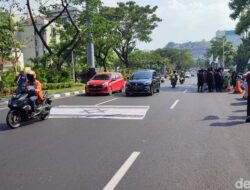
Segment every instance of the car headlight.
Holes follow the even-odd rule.
[[[106,82],[102,84],[103,87],[107,87],[108,86],[108,82]]]

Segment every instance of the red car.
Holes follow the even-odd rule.
[[[85,93],[86,95],[97,94],[106,94],[110,95],[114,92],[122,92],[123,89],[125,85],[125,81],[123,77],[120,73],[110,72],[101,72],[103,73],[98,73],[89,81],[85,87]]]

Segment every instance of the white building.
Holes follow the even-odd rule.
[[[226,30],[224,31],[217,31],[216,33],[216,37],[220,37],[225,36],[227,40],[233,44],[233,48],[234,47],[236,48],[240,46],[242,42],[241,38],[242,37],[234,33],[236,32],[232,30]]]
[[[24,32],[18,32],[16,35],[17,39],[23,41],[25,47],[21,48],[21,53],[22,51],[23,55],[24,64],[32,64],[31,60],[30,59],[40,56],[44,55],[47,51],[41,40],[37,34],[36,34],[33,26],[30,19],[27,19],[22,25],[23,29],[24,27]],[[38,29],[39,30],[50,21],[44,16],[36,16],[35,19],[36,25]],[[49,44],[52,38],[52,34],[54,25],[52,24],[47,27],[43,35],[45,40],[47,44]]]

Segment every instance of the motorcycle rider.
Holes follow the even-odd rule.
[[[17,90],[18,92],[22,92],[24,90],[26,81],[26,75],[25,77],[24,71],[20,71],[20,73],[18,73],[14,81],[17,83]]]
[[[180,79],[179,80],[182,85],[185,81],[185,75],[184,71],[181,71],[180,75]]]
[[[173,72],[173,73],[170,74],[170,75],[171,84],[173,79],[175,80],[175,85],[177,83],[178,79],[178,75],[175,69]]]
[[[25,84],[26,89],[30,94],[30,99],[32,103],[32,108],[35,113],[35,111],[39,111],[41,110],[41,106],[40,106],[43,100],[43,96],[42,87],[41,83],[37,80],[36,79],[36,73],[34,71],[30,71],[27,73],[27,77],[26,86]],[[37,105],[38,102],[38,107]]]

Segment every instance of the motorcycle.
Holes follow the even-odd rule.
[[[172,88],[175,88],[177,81],[177,80],[174,76],[173,78],[172,76],[171,81]]]
[[[39,105],[41,109],[37,110],[32,109],[32,101],[30,100],[31,94],[27,91],[21,91],[23,92],[18,91],[20,92],[15,92],[11,98],[8,103],[8,106],[10,109],[8,113],[6,118],[6,122],[9,127],[13,129],[20,127],[22,122],[24,122],[35,119],[45,120],[49,117],[50,111],[52,106],[51,105],[52,101],[51,100],[48,96],[47,92],[44,93],[43,102]]]
[[[180,84],[184,84],[185,80],[185,78],[180,78],[179,80]]]

